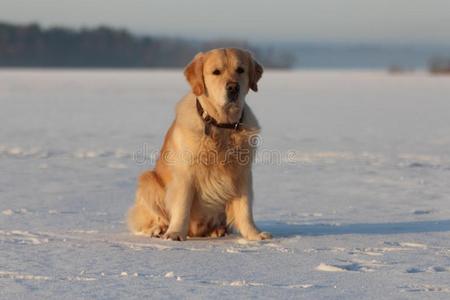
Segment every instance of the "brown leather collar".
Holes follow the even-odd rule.
[[[206,112],[201,105],[197,97],[196,100],[196,104],[198,113],[201,118],[204,122],[205,124],[204,131],[206,135],[210,135],[210,131],[211,125],[219,128],[232,129],[236,130],[237,131],[242,129],[242,124],[244,116],[244,111],[242,111],[241,117],[239,121],[235,123],[220,123]]]

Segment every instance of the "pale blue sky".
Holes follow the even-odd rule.
[[[91,26],[103,24],[126,28],[133,32],[144,34],[160,34],[190,38],[240,38],[255,41],[323,41],[336,42],[419,43],[450,44],[450,0],[280,0],[276,1],[258,0],[228,0],[224,1],[204,0],[160,0],[156,1],[148,0],[0,0],[0,20],[25,23],[35,21],[44,25]]]

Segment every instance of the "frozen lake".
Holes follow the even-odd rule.
[[[174,115],[174,104],[189,90],[181,71],[4,70],[0,71],[0,298],[86,299],[165,298],[226,298],[331,299],[450,299],[450,77],[436,77],[420,73],[393,76],[383,72],[343,71],[266,72],[259,86],[261,91],[249,95],[248,100],[263,128],[259,155],[254,169],[255,187],[255,218],[261,228],[274,234],[273,241],[247,242],[234,235],[221,239],[190,240],[182,243],[132,236],[125,230],[124,215],[133,200],[137,174],[152,167],[151,154],[158,150]]]

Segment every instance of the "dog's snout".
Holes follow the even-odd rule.
[[[239,83],[235,82],[228,82],[226,85],[227,94],[230,101],[236,101],[239,95],[240,87]]]

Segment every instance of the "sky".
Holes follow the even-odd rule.
[[[132,32],[140,34],[166,35],[176,37],[204,39],[219,38],[234,38],[260,42],[341,42],[411,44],[450,44],[450,0],[284,0],[271,1],[265,0],[228,0],[224,1],[204,0],[84,0],[0,0],[0,20],[18,23],[37,22],[45,26],[58,25],[73,27],[107,25],[126,28]]]

